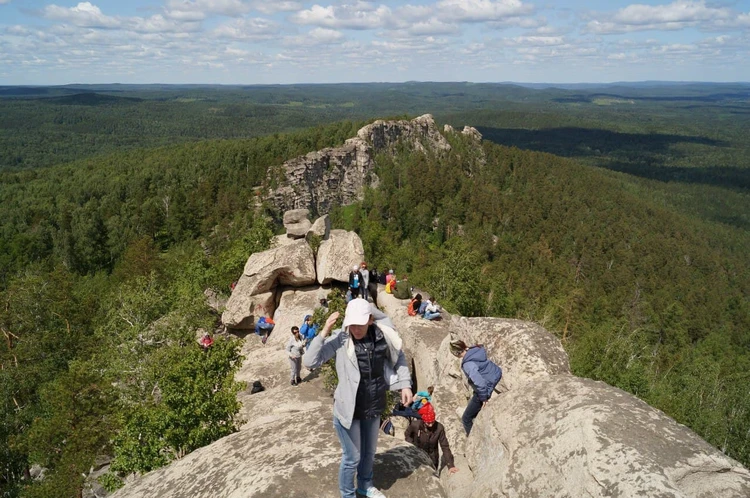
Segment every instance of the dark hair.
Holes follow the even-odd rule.
[[[292,333],[299,332],[299,327],[297,326],[293,326],[292,325],[291,330]]]
[[[421,302],[422,298],[422,295],[418,293],[417,295],[416,293],[415,299],[420,300]]]
[[[454,356],[458,356],[469,348],[467,346],[462,340],[454,340],[450,342],[450,351]]]

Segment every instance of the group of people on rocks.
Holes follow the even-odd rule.
[[[410,301],[407,308],[407,313],[411,316],[419,316],[428,320],[438,320],[442,319],[441,308],[434,297],[428,297],[423,300],[422,295],[418,292]]]
[[[332,330],[341,313],[335,311],[327,319],[321,330],[314,324],[312,314],[305,315],[301,327],[293,326],[286,347],[290,365],[292,386],[302,382],[300,375],[301,365],[313,371],[334,357],[338,383],[334,394],[333,426],[342,448],[342,457],[339,469],[339,488],[342,498],[354,498],[358,495],[373,498],[386,498],[373,484],[373,468],[382,416],[386,409],[386,390],[400,392],[400,404],[412,419],[405,432],[405,440],[425,451],[430,458],[437,476],[445,465],[451,473],[457,472],[443,425],[437,421],[432,401],[432,389],[413,395],[410,372],[404,354],[402,341],[389,317],[369,302],[369,282],[378,282],[379,274],[373,275],[367,271],[367,263],[352,268],[349,276],[347,304],[341,329]],[[461,360],[461,368],[474,391],[461,419],[466,435],[470,435],[474,419],[490,398],[502,375],[502,369],[489,360],[483,345],[468,346],[458,339],[450,343],[450,352]],[[409,314],[431,320],[441,318],[441,310],[434,298],[423,300],[420,293],[409,302]],[[275,324],[270,317],[261,317],[256,324],[256,333],[263,336],[264,345]],[[388,283],[397,281],[392,270],[388,274]],[[443,450],[440,459],[438,446]],[[321,306],[328,306],[321,299]]]
[[[384,498],[384,494],[373,485],[373,465],[381,423],[381,418],[386,408],[386,390],[399,391],[401,405],[409,407],[418,414],[406,429],[405,439],[423,450],[429,455],[437,474],[445,464],[451,473],[457,472],[443,426],[436,419],[430,392],[419,392],[415,398],[411,388],[411,376],[403,351],[402,341],[389,318],[365,299],[355,297],[347,305],[342,328],[331,330],[339,317],[338,311],[331,314],[320,332],[312,340],[302,358],[303,364],[308,368],[317,368],[334,357],[338,381],[334,396],[333,425],[342,449],[342,458],[339,470],[339,487],[342,498],[355,498],[357,494],[371,498]],[[468,346],[461,340],[451,341],[450,351],[462,360],[461,367],[474,391],[461,421],[467,436],[471,432],[473,421],[491,396],[502,375],[501,369],[488,358],[482,345]],[[443,457],[438,459],[438,446],[442,447]]]

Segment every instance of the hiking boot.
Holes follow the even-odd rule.
[[[302,383],[302,381],[301,377],[297,377],[296,379],[296,383],[298,384]]]
[[[293,386],[296,386],[297,385],[297,381],[295,380],[291,380],[290,384]]]
[[[374,486],[370,486],[367,490],[364,490],[357,488],[357,493],[368,498],[386,498],[384,494]]]

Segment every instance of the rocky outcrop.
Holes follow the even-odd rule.
[[[356,233],[342,230],[332,230],[328,239],[322,242],[318,250],[316,267],[318,283],[327,284],[333,281],[348,282],[348,276],[354,266],[360,264],[364,259],[364,251],[361,239]]]
[[[431,115],[424,115],[410,121],[377,121],[360,129],[356,137],[347,140],[342,147],[328,148],[287,161],[280,167],[269,172],[269,183],[279,183],[278,187],[271,189],[267,197],[271,204],[282,210],[309,209],[317,213],[327,213],[332,205],[346,205],[361,199],[365,187],[376,187],[379,180],[373,171],[375,154],[392,151],[398,143],[407,143],[417,150],[438,152],[449,150],[450,146],[437,128]]]
[[[314,255],[308,243],[303,239],[265,251],[251,255],[246,264],[243,273],[232,293],[222,317],[222,321],[228,328],[241,329],[253,328],[257,316],[271,316],[275,310],[275,288],[280,285],[296,286],[300,287],[314,284],[316,280]]]
[[[315,221],[309,231],[307,232],[306,237],[309,241],[311,236],[316,236],[323,240],[328,239],[330,234],[331,228],[331,222],[330,218],[328,214],[322,216]]]
[[[283,223],[289,238],[298,239],[306,236],[307,232],[311,229],[312,223],[308,220],[309,210],[307,209],[298,209],[285,212],[283,216]]]

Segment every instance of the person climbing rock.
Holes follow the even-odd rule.
[[[431,403],[427,403],[418,410],[422,420],[416,419],[410,423],[405,432],[405,440],[423,450],[429,455],[438,476],[442,468],[447,465],[451,474],[459,471],[455,466],[453,456],[448,443],[443,425],[436,421],[434,409]],[[438,446],[442,447],[442,459],[439,458]]]
[[[264,317],[259,318],[256,323],[255,329],[255,333],[260,336],[262,335],[262,343],[265,344],[267,340],[275,325],[274,320],[270,317]]]
[[[468,437],[473,427],[473,421],[490,398],[495,387],[502,378],[502,371],[500,367],[487,358],[486,349],[481,345],[476,345],[469,347],[461,340],[450,341],[450,350],[453,355],[462,359],[461,368],[473,389],[473,394],[462,416],[462,424]]]
[[[333,426],[342,447],[342,458],[339,471],[339,490],[342,498],[355,498],[356,493],[371,498],[384,498],[383,494],[373,484],[373,467],[380,427],[380,417],[386,407],[386,390],[401,391],[401,403],[407,405],[412,402],[411,377],[402,348],[402,341],[397,332],[382,320],[375,324],[376,312],[369,302],[363,299],[353,299],[347,306],[342,327],[328,337],[340,314],[335,311],[327,320],[322,330],[313,340],[303,358],[304,365],[308,368],[316,368],[335,356],[338,384],[334,393]]]

